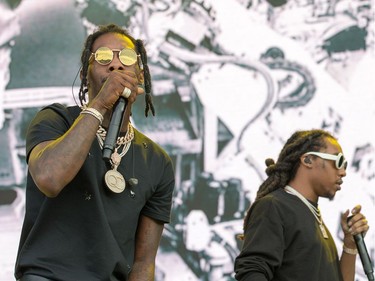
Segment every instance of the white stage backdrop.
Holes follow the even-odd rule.
[[[157,281],[233,280],[233,263],[241,242],[235,238],[242,230],[242,219],[260,184],[265,177],[265,158],[275,158],[289,135],[297,129],[321,128],[328,130],[338,137],[349,163],[343,186],[333,201],[321,199],[320,204],[324,219],[336,240],[340,253],[342,235],[339,229],[339,214],[361,203],[371,226],[365,240],[373,261],[375,250],[375,223],[374,190],[375,140],[374,125],[375,117],[374,2],[362,0],[291,0],[279,7],[274,7],[264,0],[153,0],[53,0],[0,0],[0,9],[0,254],[0,280],[13,280],[13,269],[23,215],[26,167],[25,160],[25,131],[31,118],[42,106],[55,102],[74,105],[79,83],[75,78],[79,69],[79,58],[85,37],[95,26],[112,22],[125,26],[134,34],[146,42],[154,88],[153,93],[157,117],[143,117],[144,100],[140,98],[133,112],[135,126],[161,144],[174,159],[177,183],[174,200],[172,223],[166,226],[157,259]],[[366,280],[358,258],[356,273],[356,280]]]

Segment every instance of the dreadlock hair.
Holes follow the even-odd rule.
[[[296,131],[287,141],[280,153],[276,164],[273,159],[269,158],[265,160],[266,167],[266,173],[268,177],[260,186],[257,192],[257,195],[255,200],[248,210],[244,222],[244,229],[245,231],[248,224],[251,208],[253,204],[271,192],[276,190],[276,189],[285,187],[289,181],[294,178],[300,165],[300,157],[305,153],[311,151],[320,151],[320,149],[326,147],[325,139],[327,138],[336,139],[329,132],[317,129],[302,131]],[[242,234],[239,238],[243,238]]]
[[[115,33],[123,35],[127,37],[132,41],[135,46],[135,50],[138,55],[140,55],[140,67],[143,68],[144,74],[144,86],[146,94],[145,97],[146,106],[145,109],[145,116],[147,117],[150,110],[155,117],[155,110],[153,105],[151,96],[152,86],[151,77],[147,61],[147,54],[142,40],[136,39],[130,35],[128,31],[114,24],[110,24],[106,25],[100,25],[96,31],[87,37],[84,46],[81,56],[82,78],[80,87],[79,92],[79,99],[82,107],[86,101],[86,95],[88,91],[87,84],[87,77],[89,62],[92,52],[92,47],[97,38],[104,34],[111,33]]]

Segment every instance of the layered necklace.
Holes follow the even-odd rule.
[[[296,190],[290,186],[288,185],[284,188],[286,192],[287,192],[298,197],[309,209],[312,213],[317,221],[319,225],[319,227],[324,238],[327,239],[329,238],[327,232],[323,223],[323,221],[319,208],[316,207],[311,203],[301,194]]]
[[[107,171],[104,178],[106,185],[112,192],[116,193],[120,193],[125,190],[126,182],[122,174],[117,171],[117,169],[121,162],[122,157],[127,153],[131,145],[131,143],[134,137],[134,130],[132,126],[129,121],[127,132],[125,136],[118,137],[116,142],[116,146],[111,156],[110,160],[111,166],[111,170]],[[100,146],[103,150],[104,139],[105,140],[107,132],[102,126],[99,126],[96,135]]]

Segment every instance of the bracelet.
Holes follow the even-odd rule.
[[[102,124],[103,120],[104,119],[102,114],[97,110],[94,108],[87,107],[82,110],[80,114],[87,114],[91,115],[97,119],[99,121],[100,125]]]
[[[343,246],[343,251],[348,254],[353,255],[354,255],[358,254],[358,250],[356,249],[349,248],[344,245]]]

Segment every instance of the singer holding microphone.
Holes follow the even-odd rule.
[[[256,198],[250,207],[244,221],[243,245],[240,253],[236,258],[234,267],[236,280],[242,281],[355,281],[355,264],[358,251],[356,244],[358,236],[362,237],[368,231],[369,226],[365,217],[361,212],[361,206],[357,205],[341,214],[341,225],[343,232],[343,250],[340,258],[333,239],[319,210],[318,203],[320,196],[333,200],[337,191],[340,191],[346,172],[347,163],[337,139],[325,130],[314,129],[305,131],[297,131],[290,136],[280,153],[276,163],[271,159],[266,160],[266,173],[268,177],[259,187]]]
[[[28,174],[26,190],[26,211],[20,241],[15,271],[15,279],[23,281],[64,280],[130,280],[154,280],[155,260],[164,224],[169,223],[174,185],[174,173],[171,159],[161,147],[131,125],[131,109],[138,95],[146,95],[146,117],[150,110],[155,114],[151,98],[151,80],[143,41],[133,38],[126,30],[111,24],[99,28],[87,37],[81,57],[81,85],[79,95],[81,105],[68,107],[58,104],[53,104],[42,109],[31,122],[26,139]]]

